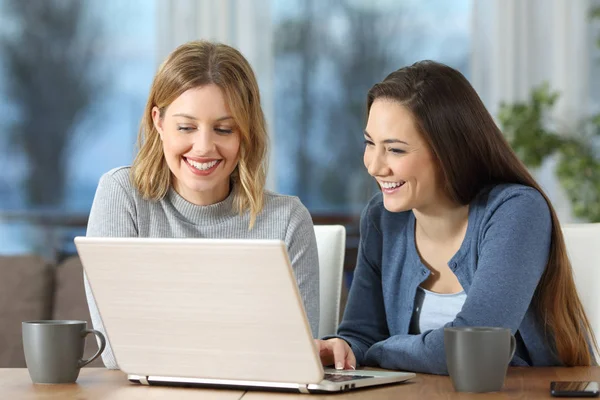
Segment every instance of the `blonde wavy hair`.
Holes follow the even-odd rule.
[[[230,177],[233,185],[234,207],[241,216],[246,210],[250,212],[249,230],[254,226],[257,215],[263,210],[267,163],[268,139],[266,131],[266,124],[260,101],[259,89],[253,70],[248,62],[239,51],[227,45],[205,41],[192,41],[180,46],[172,52],[160,67],[153,81],[138,135],[138,152],[134,160],[131,171],[131,178],[134,186],[146,200],[161,200],[168,192],[172,184],[172,175],[165,159],[161,140],[152,120],[152,108],[157,106],[162,118],[166,109],[172,102],[187,90],[215,83],[223,92],[225,99],[240,134],[240,151],[238,165]]]

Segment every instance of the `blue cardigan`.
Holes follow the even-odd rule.
[[[533,188],[512,184],[501,184],[483,190],[470,205],[467,231],[461,247],[448,264],[467,294],[467,298],[456,318],[444,326],[493,326],[510,328],[517,340],[517,349],[511,365],[555,366],[561,364],[555,353],[552,339],[547,338],[531,304],[534,292],[548,261],[550,248],[552,223],[548,206],[541,194]],[[382,194],[377,193],[362,212],[360,230],[361,237],[357,264],[343,320],[337,334],[349,343],[359,364],[386,368],[438,374],[447,374],[443,340],[443,327],[418,334],[408,334],[417,287],[426,280],[430,272],[421,261],[416,249],[414,236],[415,220],[412,211],[396,213],[388,212],[383,205]]]

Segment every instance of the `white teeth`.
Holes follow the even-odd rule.
[[[187,159],[188,163],[194,167],[199,170],[207,170],[213,167],[213,166],[217,164],[218,160],[216,160],[206,163],[202,163],[196,162],[190,159]]]
[[[383,182],[382,181],[381,186],[386,189],[392,189],[400,186],[405,182]]]

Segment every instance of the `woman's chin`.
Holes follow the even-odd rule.
[[[383,203],[386,210],[390,212],[402,212],[411,210],[412,208],[407,205],[405,201],[399,201],[399,199],[392,199],[388,197],[384,194]]]

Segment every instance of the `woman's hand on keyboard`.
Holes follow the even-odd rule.
[[[335,369],[339,370],[346,369],[350,369],[354,370],[356,367],[356,359],[352,350],[345,340],[337,338],[331,338],[333,339],[323,340],[315,339],[315,342],[319,351],[321,361],[324,366],[335,365]]]

